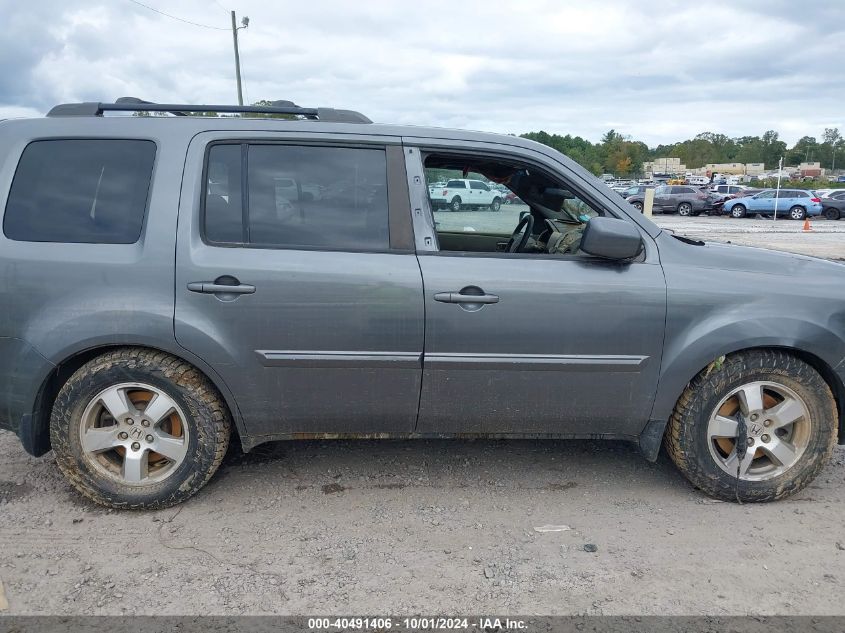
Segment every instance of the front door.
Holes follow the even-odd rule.
[[[559,434],[590,435],[595,433],[631,436],[639,434],[648,419],[659,373],[666,308],[666,286],[654,245],[650,241],[642,258],[632,263],[613,263],[581,254],[551,254],[543,251],[542,225],[536,229],[532,247],[517,253],[502,252],[502,247],[529,207],[512,203],[495,214],[433,212],[440,250],[418,253],[425,286],[425,316],[426,328],[423,381],[417,430],[423,433]],[[563,206],[584,218],[606,213],[577,198],[567,198]],[[459,158],[430,154],[424,164],[473,171],[473,164],[461,165]],[[547,185],[533,168],[523,172],[523,178],[538,178],[525,186],[525,192],[536,191]],[[507,166],[483,172],[507,178]],[[563,182],[546,189],[551,192],[574,188]],[[555,194],[543,198],[543,207],[550,209]],[[478,170],[489,169],[489,162],[480,157]]]
[[[774,212],[774,205],[775,191],[765,191],[758,194],[748,201],[748,210],[756,212]]]
[[[198,136],[191,146],[182,198],[177,251],[175,334],[179,343],[212,365],[233,392],[249,434],[282,436],[298,433],[405,433],[413,430],[417,412],[423,344],[423,301],[421,277],[413,246],[401,147],[354,137],[337,144],[316,144],[277,134],[245,139],[225,139],[218,133]]]

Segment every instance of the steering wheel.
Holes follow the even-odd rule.
[[[526,245],[532,233],[534,224],[534,217],[529,213],[519,221],[508,242],[505,251],[511,253],[516,253],[521,252]],[[520,238],[521,231],[522,233]]]

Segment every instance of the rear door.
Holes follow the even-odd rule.
[[[257,134],[238,136],[217,132],[198,135],[190,146],[181,201],[177,251],[175,332],[178,342],[213,366],[233,391],[249,434],[284,437],[299,433],[350,433],[411,432],[416,421],[423,345],[423,303],[421,276],[414,252],[404,165],[398,138],[345,135],[335,143],[323,135]]]
[[[794,198],[794,192],[790,190],[781,190],[779,191],[775,191],[769,203],[769,210],[779,216],[784,216],[788,215],[788,209],[792,206]]]
[[[666,185],[656,187],[653,206],[658,209],[665,210],[671,206],[671,187]]]

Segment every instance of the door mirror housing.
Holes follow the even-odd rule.
[[[643,243],[641,235],[637,228],[630,223],[621,219],[605,217],[594,217],[587,223],[581,239],[580,250],[591,255],[608,259],[618,260],[631,259],[639,255],[643,248]]]

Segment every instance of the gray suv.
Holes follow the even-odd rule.
[[[356,112],[278,104],[266,107],[156,105],[125,98],[116,102],[57,105],[46,118],[0,121],[0,296],[0,426],[13,431],[32,456],[53,451],[59,467],[76,489],[100,504],[124,508],[159,508],[186,500],[212,477],[234,437],[246,452],[262,442],[308,438],[527,437],[604,438],[631,441],[652,461],[662,445],[690,482],[717,498],[763,501],[781,498],[806,486],[820,472],[838,439],[845,407],[845,270],[842,264],[770,251],[694,241],[664,232],[567,157],[546,146],[512,136],[374,124]],[[426,182],[460,177],[501,183],[526,203],[492,213],[433,211]],[[164,116],[102,116],[141,110],[173,114]],[[185,116],[200,111],[241,114],[224,117]]]
[[[669,213],[677,213],[681,216],[696,216],[705,211],[710,210],[713,206],[714,199],[706,192],[698,188],[687,185],[662,185],[655,188],[653,207],[654,212]],[[627,197],[628,202],[632,204],[636,209],[642,211],[645,193],[641,192]]]

